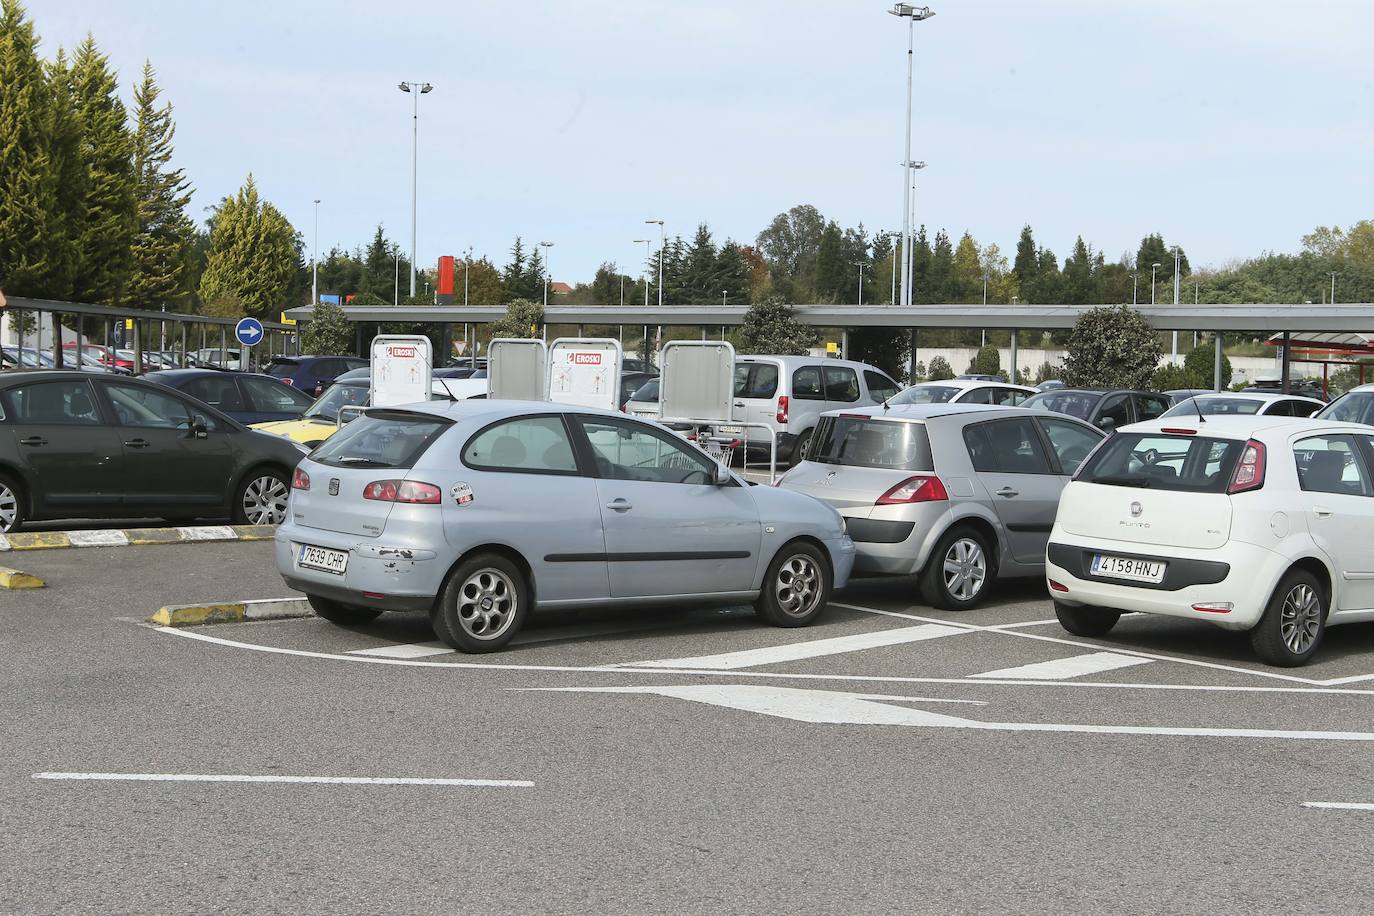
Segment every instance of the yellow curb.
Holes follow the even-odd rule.
[[[149,622],[163,626],[180,627],[194,626],[211,623],[240,622],[245,619],[246,607],[243,603],[228,603],[222,604],[163,607],[149,618]]]
[[[246,541],[269,540],[274,539],[277,527],[269,525],[247,525],[243,526],[231,526],[231,528],[238,537],[237,539]]]
[[[176,528],[150,528],[146,529],[125,529],[124,533],[128,540],[130,545],[150,545],[180,543],[185,541],[180,531]]]
[[[6,540],[12,550],[26,550],[60,548],[71,547],[70,540],[66,532],[36,532],[22,533],[6,534]]]
[[[47,583],[36,577],[17,570],[6,567],[0,567],[0,588],[9,589],[32,589],[45,587]]]

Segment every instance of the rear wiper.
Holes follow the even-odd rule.
[[[333,459],[336,463],[347,465],[385,468],[391,466],[390,464],[374,459],[364,457],[348,456],[342,456]]]
[[[1145,475],[1133,474],[1125,475],[1110,475],[1094,477],[1091,482],[1109,485],[1149,488],[1151,479]]]

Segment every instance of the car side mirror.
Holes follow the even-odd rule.
[[[207,422],[204,417],[197,415],[192,420],[190,429],[193,437],[197,439],[208,439],[209,429]]]
[[[713,480],[714,485],[719,487],[729,485],[733,479],[729,471],[723,464],[715,463],[714,467]]]
[[[1107,416],[1105,417],[1101,417],[1097,422],[1098,427],[1109,432],[1113,430],[1115,425],[1115,421],[1113,417]]]

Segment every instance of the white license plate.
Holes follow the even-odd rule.
[[[345,575],[349,556],[348,552],[307,545],[298,545],[297,565],[302,568],[317,570],[337,575]]]
[[[743,426],[727,425],[722,425],[715,428],[718,434],[727,435],[739,435],[743,434],[745,430]]]
[[[1167,563],[1099,554],[1094,556],[1091,566],[1092,574],[1100,576],[1153,583],[1159,583],[1163,579]]]

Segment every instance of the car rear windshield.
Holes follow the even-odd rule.
[[[738,363],[735,368],[734,389],[734,396],[741,398],[772,399],[777,395],[779,373],[778,366],[773,363]]]
[[[341,467],[384,468],[409,468],[451,422],[444,418],[401,411],[373,411],[348,425],[323,443],[311,457],[315,462]]]
[[[660,383],[658,379],[653,379],[643,385],[635,391],[631,399],[637,401],[657,402],[660,397]]]
[[[1264,402],[1258,399],[1217,396],[1200,396],[1185,399],[1161,415],[1165,417],[1208,415],[1253,415],[1258,413]]]
[[[923,384],[907,388],[891,398],[888,403],[892,405],[947,403],[961,390],[956,387]]]
[[[1104,485],[1220,494],[1226,489],[1245,443],[1237,440],[1157,433],[1126,433],[1115,435],[1092,456],[1079,475],[1079,480]]]
[[[1344,395],[1324,408],[1315,416],[1318,419],[1374,425],[1374,392],[1352,392]]]
[[[1091,419],[1094,409],[1102,397],[1102,393],[1074,391],[1049,391],[1033,396],[1023,403],[1022,407],[1043,409],[1076,417],[1085,420]]]
[[[933,464],[926,427],[922,424],[865,417],[822,417],[815,431],[808,456],[809,460],[827,464],[913,471],[933,471]]]

